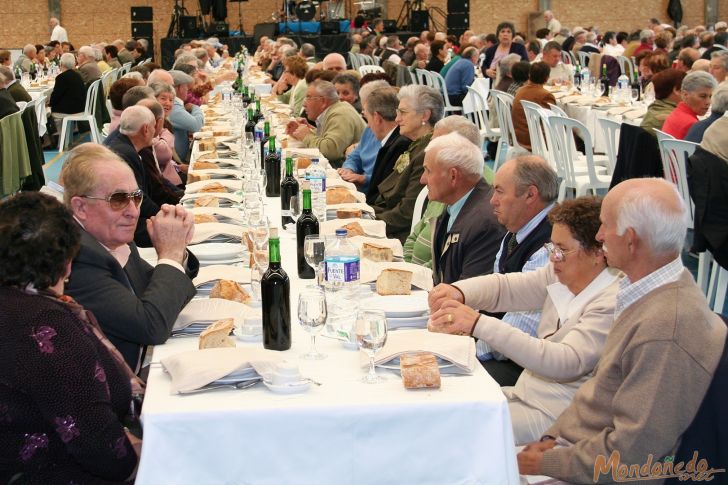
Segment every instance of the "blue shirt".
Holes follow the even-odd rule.
[[[689,141],[695,143],[701,143],[705,132],[710,126],[714,122],[718,119],[722,117],[724,113],[712,112],[708,118],[697,122],[692,125],[688,131],[684,139],[685,141]]]
[[[365,174],[365,182],[357,189],[361,192],[366,193],[370,182],[377,155],[382,145],[369,127],[366,127],[357,146],[347,157],[341,168],[347,168],[358,174]]]
[[[447,89],[449,95],[461,95],[467,93],[467,87],[472,85],[475,77],[475,67],[470,59],[461,58],[449,69],[445,77],[445,81]]]
[[[451,228],[471,193],[473,192],[474,188],[469,191],[457,201],[453,204],[447,207],[447,211],[449,215],[447,229],[448,233],[451,229]]]

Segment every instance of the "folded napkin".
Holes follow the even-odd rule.
[[[204,174],[211,175],[213,179],[224,178],[232,178],[236,179],[239,175],[239,170],[229,169],[210,169],[192,170],[192,169],[188,172],[191,174],[200,175]]]
[[[462,374],[472,374],[480,364],[476,358],[475,341],[469,337],[430,332],[425,329],[412,329],[388,333],[386,345],[376,354],[375,365],[398,365],[398,360],[401,355],[419,352],[428,352],[434,354],[441,360],[440,367],[441,373]],[[368,358],[362,350],[360,362],[364,368],[368,363]]]
[[[223,318],[234,318],[236,322],[241,321],[247,315],[260,317],[260,309],[256,310],[242,303],[232,301],[219,298],[202,298],[191,300],[182,310],[174,323],[173,330],[178,330],[183,329],[195,323],[210,323]]]
[[[341,209],[360,210],[363,212],[369,213],[373,216],[375,213],[374,209],[366,203],[361,202],[359,203],[353,203],[331,204],[326,204],[327,211],[332,211],[335,213],[336,210]]]
[[[236,157],[231,158],[217,158],[202,160],[206,162],[214,163],[218,165],[222,168],[233,167],[240,167],[242,163],[240,159]],[[237,145],[233,143],[225,143],[224,145],[228,146],[229,149],[233,151],[238,151],[240,148],[233,148]],[[191,163],[193,171],[197,161]],[[221,151],[217,153],[222,153]]]
[[[336,229],[340,228],[350,223],[355,222],[359,223],[366,234],[370,236],[386,238],[386,223],[380,220],[358,219],[336,219],[320,222],[319,230],[321,235],[335,235]]]
[[[241,189],[241,182],[238,180],[229,180],[223,179],[214,181],[208,180],[203,180],[187,184],[185,189],[185,193],[189,194],[196,193],[213,183],[221,185],[227,189],[225,192],[205,192],[212,194],[223,193],[227,193],[234,192]]]
[[[427,291],[431,290],[433,286],[432,270],[422,266],[406,262],[373,262],[365,259],[360,262],[360,279],[361,283],[375,282],[379,275],[384,269],[389,268],[407,270],[413,272],[412,285]]]
[[[192,239],[191,244],[197,244],[214,238],[217,236],[227,236],[231,238],[237,238],[238,240],[242,240],[242,226],[231,224],[209,222],[211,223],[206,223],[196,224],[193,238]]]
[[[204,196],[212,196],[216,197],[220,199],[225,199],[232,202],[236,203],[240,203],[242,200],[241,196],[236,194],[230,193],[201,193],[192,193],[186,194],[181,198],[181,202],[191,201]]]
[[[572,95],[571,93],[563,91],[555,91],[551,94],[553,94],[554,98],[558,100],[559,99],[565,98]]]
[[[194,140],[199,140],[213,137],[213,132],[211,131],[198,131],[200,132],[196,132],[192,135]]]
[[[221,216],[228,219],[243,222],[243,216],[241,211],[235,208],[227,207],[194,207],[190,209],[194,214],[209,214],[217,216]]]
[[[242,284],[246,284],[251,282],[251,274],[250,269],[227,265],[212,265],[208,266],[200,267],[197,277],[192,280],[195,287],[199,287],[205,284],[222,279],[232,280]]]
[[[374,238],[363,236],[356,236],[354,237],[348,238],[348,241],[356,246],[361,250],[362,245],[366,242],[367,243],[374,244],[383,247],[392,248],[394,257],[403,257],[403,248],[401,242],[397,239],[386,239]]]
[[[245,375],[244,370],[252,368],[260,376],[270,382],[276,365],[282,360],[280,353],[263,349],[247,348],[223,348],[196,350],[176,354],[161,360],[161,364],[172,379],[171,390],[173,394],[177,393],[182,394],[199,389],[209,384],[232,374],[238,374]],[[250,378],[241,377],[241,380],[250,380]]]

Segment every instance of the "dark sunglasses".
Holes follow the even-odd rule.
[[[139,207],[143,199],[143,194],[142,190],[137,190],[132,192],[116,192],[106,197],[98,197],[83,195],[80,197],[96,200],[103,200],[108,202],[112,210],[118,211],[126,208],[131,200],[133,201],[135,206]]]

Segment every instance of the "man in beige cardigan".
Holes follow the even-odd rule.
[[[340,168],[343,162],[346,148],[353,144],[358,143],[365,128],[365,123],[361,116],[349,103],[339,101],[337,91],[331,82],[319,80],[308,86],[305,99],[303,104],[308,118],[316,121],[316,128],[311,127],[304,119],[290,120],[286,128],[286,133],[303,143],[307,148],[318,148],[321,153],[334,168]]]
[[[681,437],[693,419],[711,382],[726,341],[726,325],[708,308],[705,298],[689,272],[683,267],[680,256],[686,231],[687,212],[681,197],[673,185],[661,179],[633,179],[623,182],[610,191],[604,200],[601,211],[602,225],[596,237],[602,244],[609,265],[620,269],[627,275],[620,284],[615,311],[615,322],[609,334],[594,376],[577,391],[571,404],[539,441],[529,445],[517,456],[521,474],[545,475],[569,482],[586,483],[615,481],[610,471],[606,472],[596,464],[608,461],[614,451],[619,452],[621,464],[642,466],[652,454],[654,463],[675,453]]]

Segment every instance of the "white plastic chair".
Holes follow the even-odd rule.
[[[694,209],[694,205],[690,196],[687,180],[687,175],[686,168],[688,159],[695,151],[698,146],[698,144],[682,140],[668,139],[663,139],[657,140],[661,154],[663,170],[665,179],[675,184],[684,201],[690,212],[690,228],[693,228]]]
[[[531,152],[549,161],[549,156],[548,149],[545,138],[543,134],[541,123],[541,118],[539,114],[539,110],[542,109],[540,105],[531,101],[521,100],[521,104],[524,110],[527,122],[529,132],[529,136],[531,144]]]
[[[462,107],[458,106],[453,106],[450,102],[446,84],[444,78],[439,73],[435,72],[430,72],[430,77],[433,81],[435,88],[439,90],[444,99],[444,107],[445,117],[449,114],[462,113]]]
[[[418,84],[432,87],[436,87],[433,80],[430,75],[430,71],[424,69],[416,68],[414,73],[419,80]]]
[[[471,87],[468,87],[468,96],[470,97],[473,108],[473,112],[468,117],[468,114],[464,113],[465,116],[470,118],[478,127],[482,139],[498,140],[501,135],[500,128],[491,128],[488,122],[488,117],[486,101],[479,91]]]
[[[720,314],[723,313],[724,305],[728,288],[728,271],[720,266],[717,262],[713,261],[711,273],[706,295],[708,301],[713,311]],[[710,258],[712,261],[712,256]]]
[[[360,66],[363,65],[376,65],[376,63],[373,57],[365,54],[357,54],[357,55],[359,59]]]
[[[589,65],[590,57],[590,53],[579,51],[578,50],[578,55],[581,67],[586,67]]]
[[[661,140],[673,140],[677,139],[673,136],[661,130],[655,128],[653,129],[656,135],[658,141],[658,145]]]
[[[608,167],[608,157],[604,155],[596,155],[592,153],[592,158],[597,168],[597,172],[602,174],[607,173],[612,173]],[[583,154],[577,150],[575,141],[572,139],[570,143],[574,154],[578,163],[582,165],[586,164]],[[549,103],[550,109],[557,115],[564,118],[569,118],[568,114],[560,107],[554,104]]]
[[[128,63],[123,64],[120,70],[119,74],[119,78],[123,77],[126,74],[130,71],[132,64],[131,62],[126,62]]]
[[[114,82],[115,73],[113,69],[102,74],[101,79],[101,84],[103,87],[104,93],[104,97],[108,97],[109,92],[111,84]]]
[[[635,70],[634,65],[630,59],[624,56],[617,56],[616,58],[620,66],[621,73],[627,75],[631,81],[632,80],[636,79],[635,74],[634,76]]]
[[[428,195],[428,188],[426,184],[421,190],[416,199],[414,208],[413,212],[411,228],[410,232],[412,232],[417,223],[421,220],[423,213],[424,204],[426,199]]]
[[[381,66],[373,65],[361,65],[358,69],[361,75],[363,76],[367,74],[374,73],[384,73],[385,71]]]
[[[598,118],[598,123],[602,131],[606,146],[607,165],[608,173],[613,176],[616,160],[618,150],[621,128],[621,123],[607,118]]]
[[[589,191],[595,194],[600,189],[608,190],[611,180],[611,176],[597,173],[594,163],[593,154],[593,146],[591,136],[587,128],[577,120],[552,115],[547,119],[553,144],[554,160],[561,165],[565,182],[559,195],[559,200],[563,200],[565,196],[565,189],[573,189],[576,197],[584,195]],[[577,159],[572,147],[574,131],[578,131],[585,145],[586,175],[580,175],[577,170]]]
[[[499,123],[501,134],[493,169],[496,173],[499,167],[505,160],[509,156],[509,152],[516,152],[525,153],[529,152],[525,148],[521,147],[516,138],[515,132],[512,121],[512,107],[514,97],[508,93],[496,90],[490,90],[492,98],[493,96],[496,113]],[[505,154],[502,150],[502,143],[505,143],[507,148]]]
[[[63,118],[61,133],[59,139],[59,153],[62,153],[67,145],[67,138],[72,138],[73,130],[68,128],[69,124],[75,122],[84,121],[89,124],[92,142],[100,144],[103,140],[97,126],[95,116],[97,95],[101,81],[100,79],[93,82],[89,87],[87,91],[85,109],[83,113],[76,114],[72,114]]]
[[[352,69],[357,70],[358,70],[361,65],[361,62],[358,54],[356,53],[350,52],[348,53],[349,63]]]
[[[566,64],[572,64],[572,58],[569,54],[569,53],[565,51],[561,51],[561,58],[563,63]]]

